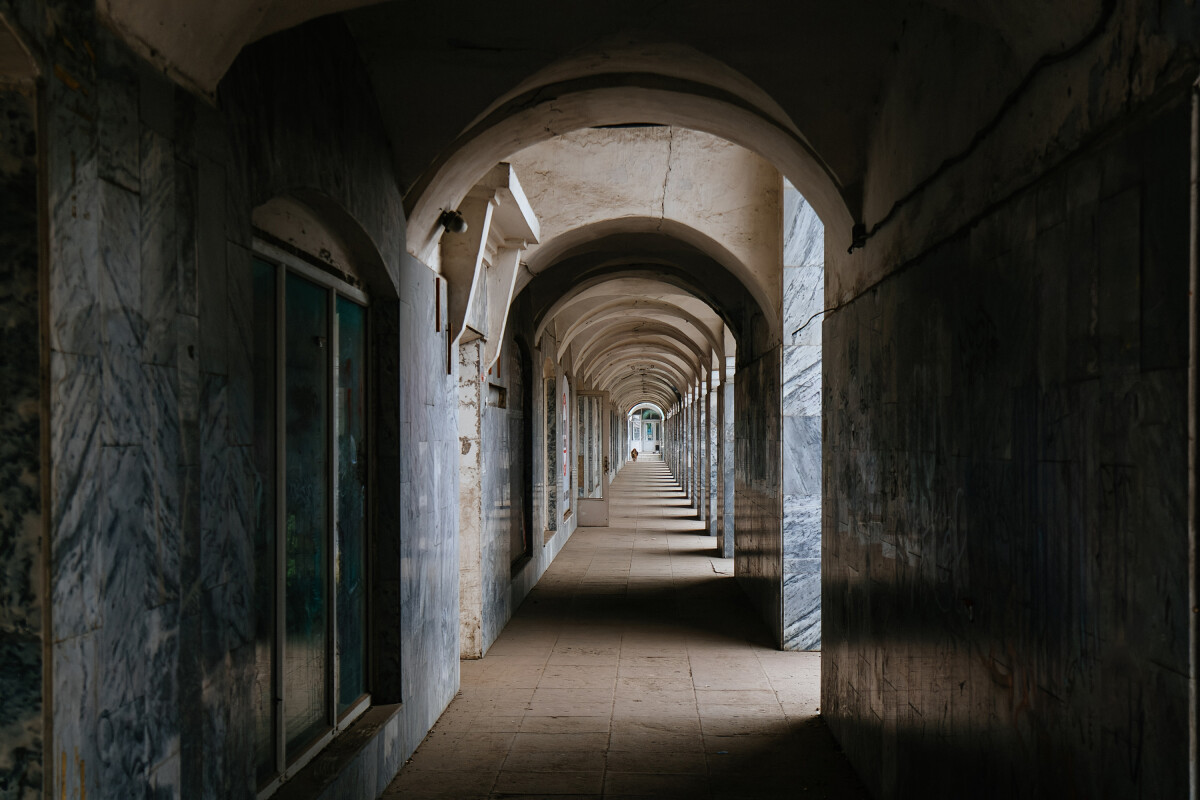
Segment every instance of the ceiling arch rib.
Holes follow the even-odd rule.
[[[742,146],[775,165],[806,196],[829,232],[848,237],[854,218],[840,181],[804,138],[760,108],[726,90],[705,83],[652,73],[612,73],[570,79],[537,87],[502,104],[463,133],[445,149],[405,197],[408,216],[407,239],[412,255],[430,264],[442,229],[437,220],[442,208],[454,208],[487,170],[525,147],[574,130],[639,121],[673,126],[704,132]]]
[[[604,377],[603,381],[596,384],[598,388],[607,391],[612,391],[624,381],[631,380],[640,380],[650,377],[660,380],[667,386],[680,391],[692,382],[692,376],[679,368],[677,364],[671,362],[661,354],[656,361],[643,361],[636,365],[622,366]]]
[[[596,353],[594,358],[583,366],[582,372],[589,378],[598,380],[602,376],[609,375],[614,367],[618,366],[618,359],[638,359],[650,357],[663,360],[678,372],[682,381],[691,381],[703,370],[697,363],[693,354],[684,348],[675,340],[665,337],[656,337],[636,340],[628,338],[622,338],[614,340]]]
[[[665,412],[661,407],[655,404],[647,402],[642,403],[638,403],[633,406],[627,411],[625,413],[629,415],[645,408],[652,410],[661,416],[665,418]]]
[[[669,332],[660,330],[640,333],[636,338],[628,335],[628,331],[616,331],[608,334],[592,343],[589,348],[578,353],[576,363],[577,371],[587,377],[593,376],[624,346],[648,346],[653,344],[665,352],[672,352],[687,365],[686,374],[699,375],[704,371],[702,351],[690,342],[672,337]]]
[[[622,234],[614,232],[599,240],[586,243],[564,254],[561,260],[542,270],[525,288],[535,321],[536,337],[540,338],[551,320],[559,317],[562,309],[573,296],[608,282],[629,280],[627,293],[670,293],[674,298],[688,296],[698,301],[693,310],[709,308],[738,342],[757,333],[744,324],[756,316],[766,318],[759,304],[740,280],[712,257],[683,242],[657,233]]]
[[[723,339],[716,334],[697,317],[681,306],[667,302],[626,297],[603,302],[581,315],[577,321],[569,326],[563,337],[563,346],[569,346],[576,336],[598,326],[610,325],[617,319],[624,320],[631,314],[677,328],[684,335],[696,341],[705,341],[712,350],[723,357],[724,353]]]
[[[630,353],[629,358],[639,360],[613,364],[595,380],[595,385],[600,388],[611,391],[615,386],[628,379],[636,379],[653,374],[661,377],[671,385],[682,391],[682,387],[688,385],[694,380],[694,376],[682,369],[676,362],[672,361],[669,352],[650,352]],[[651,354],[656,358],[646,358]]]
[[[568,319],[584,310],[607,308],[609,303],[636,301],[680,309],[687,319],[700,322],[704,328],[727,328],[722,318],[709,303],[691,291],[666,281],[652,265],[644,265],[641,270],[622,275],[604,275],[582,279],[562,290],[561,295],[551,303],[538,320],[535,329],[535,339],[540,338],[551,321],[561,318]],[[725,350],[722,333],[722,350]]]
[[[653,389],[645,386],[630,386],[620,389],[611,396],[613,404],[620,411],[624,413],[624,409],[633,407],[644,402],[651,402],[664,408],[670,408],[676,401],[675,393],[668,387],[658,386]]]
[[[595,384],[609,389],[620,380],[639,374],[656,371],[668,374],[673,384],[680,387],[690,384],[696,375],[678,361],[678,356],[665,349],[638,347],[630,344],[629,347],[614,349],[611,354],[613,361],[606,366],[603,371],[595,375]]]
[[[705,370],[706,350],[693,340],[680,335],[673,327],[637,320],[615,323],[607,328],[596,331],[573,350],[577,367],[585,373],[594,373],[593,364],[605,357],[612,348],[627,343],[662,343],[678,352],[687,362],[691,371],[700,372]]]
[[[580,331],[573,340],[572,352],[576,354],[577,359],[585,359],[596,343],[607,340],[614,335],[630,337],[636,339],[645,335],[664,335],[686,344],[688,349],[696,353],[696,359],[702,362],[710,346],[704,337],[690,333],[673,320],[641,317],[632,314],[622,315],[611,315],[605,320]],[[566,353],[566,348],[562,348],[560,352]]]
[[[638,370],[628,373],[612,384],[605,387],[606,391],[616,394],[628,389],[644,389],[648,386],[657,386],[663,391],[673,395],[674,391],[679,390],[677,378],[662,367],[645,365],[644,370]]]
[[[648,398],[652,398],[664,408],[669,408],[675,401],[675,394],[676,390],[671,384],[666,382],[659,376],[650,376],[644,380],[632,381],[614,388],[610,394],[614,406],[620,413],[624,413],[625,409]]]

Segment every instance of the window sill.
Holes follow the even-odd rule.
[[[367,778],[372,777],[381,785],[373,797],[384,789],[393,775],[369,775],[388,762],[388,754],[379,751],[389,741],[394,741],[396,730],[388,737],[388,728],[397,727],[401,704],[372,705],[349,727],[336,737],[302,769],[286,782],[271,796],[271,800],[322,800],[333,797],[354,796],[353,790],[349,796],[340,784],[348,780],[356,787],[370,791]],[[401,763],[395,763],[397,771]]]

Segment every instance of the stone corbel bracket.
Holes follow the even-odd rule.
[[[448,284],[448,313],[457,344],[466,344],[477,339],[485,339],[484,352],[480,362],[482,379],[498,358],[520,262],[520,255],[528,245],[537,243],[540,232],[539,224],[510,164],[500,162],[467,194],[458,209],[469,226],[463,234],[443,234],[441,241],[441,267]]]

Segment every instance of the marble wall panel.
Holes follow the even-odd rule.
[[[822,224],[805,200],[791,185],[785,182],[785,250],[783,276],[784,287],[783,408],[784,435],[783,460],[784,513],[783,518],[784,581],[783,604],[784,648],[789,649],[819,649],[821,608],[820,569],[820,531],[822,427],[821,416],[822,370],[821,348],[822,312],[824,305],[824,233]]]
[[[101,368],[99,358],[51,352],[51,418],[51,555],[50,580],[52,627],[56,641],[89,633],[99,626],[100,577],[98,560],[92,556],[99,547],[101,491],[99,485],[101,458],[100,410],[98,400],[100,392]]]
[[[722,495],[720,480],[720,458],[723,454],[723,449],[719,446],[722,419],[717,407],[720,388],[718,385],[708,393],[708,421],[707,431],[709,456],[707,465],[708,473],[707,478],[709,490],[708,501],[706,505],[708,522],[707,531],[710,536],[716,536],[721,523],[720,499]]]
[[[51,440],[50,487],[52,660],[54,796],[103,798],[137,796],[252,797],[251,739],[252,524],[247,443],[252,440],[245,346],[249,210],[284,189],[305,187],[343,205],[378,245],[396,301],[392,366],[399,409],[391,427],[394,483],[381,489],[396,506],[378,540],[394,557],[382,561],[374,601],[388,612],[380,699],[403,702],[363,794],[376,796],[418,744],[458,689],[458,490],[455,376],[445,373],[446,334],[435,330],[432,271],[404,255],[402,200],[390,174],[391,154],[348,33],[342,47],[326,47],[336,23],[304,27],[246,49],[223,84],[219,110],[173,88],[116,43],[85,8],[53,5],[54,36],[42,31],[37,45],[76,82],[47,80]],[[505,608],[517,604],[575,527],[572,518],[526,571],[506,585]],[[66,41],[93,43],[96,63]],[[313,107],[339,109],[337,114],[311,115]],[[41,12],[53,4],[27,0]]]
[[[142,362],[170,367],[176,363],[177,332],[175,327],[179,288],[176,270],[177,249],[175,219],[175,160],[171,139],[149,128],[141,134],[139,183],[141,250],[141,295],[140,311],[144,326]]]
[[[720,545],[723,558],[733,558],[736,535],[736,508],[735,504],[736,490],[736,387],[731,376],[721,386],[724,402],[724,420],[723,424],[724,450],[723,470],[724,514]]]
[[[575,517],[555,520],[559,530],[544,543],[538,532],[545,528],[544,511],[536,502],[542,486],[546,451],[555,445],[544,441],[543,423],[535,418],[533,428],[534,442],[522,442],[524,431],[523,388],[516,355],[517,339],[528,342],[533,336],[532,316],[525,307],[526,298],[518,298],[510,314],[499,361],[489,379],[506,390],[506,408],[486,404],[483,412],[482,427],[483,450],[482,483],[484,522],[482,541],[484,578],[482,643],[484,652],[494,642],[524,598],[537,582],[575,529]],[[514,529],[522,524],[523,447],[532,447],[532,472],[535,483],[533,518],[533,545],[526,561],[515,561],[510,542],[515,537]],[[545,382],[536,377],[531,380],[532,412],[536,415],[545,407],[557,408],[557,399],[544,397]],[[531,365],[542,364],[546,358],[554,358],[556,351],[552,335],[546,334],[541,348],[529,347]],[[563,385],[561,374],[555,381],[556,390]],[[552,473],[549,478],[557,482],[558,476]]]
[[[784,181],[783,204],[784,234],[783,263],[785,267],[797,268],[814,267],[824,270],[824,232],[823,225],[813,208],[785,177]]]
[[[138,445],[144,437],[142,408],[147,391],[141,363],[144,323],[141,313],[140,222],[139,199],[137,195],[105,180],[98,181],[97,203],[94,212],[99,219],[99,267],[97,271],[101,342],[102,384],[102,442],[107,445]]]
[[[40,381],[39,283],[38,279],[37,138],[33,92],[0,91],[0,175],[0,321],[0,434],[0,583],[0,694],[4,699],[0,722],[0,784],[13,797],[22,799],[40,796],[43,771],[43,695],[42,676],[44,655],[43,519],[41,433],[44,410]]]
[[[434,331],[434,273],[414,259],[405,256],[400,275],[400,342],[406,359],[412,359],[417,367],[401,387],[402,453],[412,454],[401,461],[400,591],[402,641],[400,654],[403,698],[401,736],[397,744],[400,762],[411,754],[458,689],[458,604],[459,600],[458,483],[459,440],[455,414],[458,405],[457,376],[446,372],[446,333]]]
[[[781,386],[781,347],[774,347],[753,361],[738,364],[735,387],[735,574],[762,617],[777,644],[782,643],[783,537]]]
[[[1183,796],[1188,787],[1186,354],[1179,348],[1149,350],[1148,343],[1184,336],[1188,315],[1181,301],[1164,301],[1163,285],[1186,293],[1188,103],[1182,92],[1172,104],[1087,150],[995,209],[976,224],[828,317],[824,329],[826,425],[823,525],[824,617],[822,715],[876,796]],[[1148,241],[1147,217],[1154,216],[1154,241]]]

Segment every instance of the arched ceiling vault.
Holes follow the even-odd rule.
[[[682,392],[684,387],[695,382],[697,378],[696,365],[687,361],[679,348],[665,342],[645,343],[625,340],[607,349],[598,360],[589,366],[588,376],[593,384],[602,389],[610,389],[613,381],[650,369],[650,365],[658,372],[670,376],[674,386]]]
[[[836,3],[771,3],[753,13],[732,13],[727,1],[570,3],[530,0],[517,5],[464,0],[452,6],[376,0],[97,0],[97,16],[131,46],[180,84],[215,99],[219,82],[247,43],[298,24],[348,28],[375,95],[409,218],[406,244],[414,254],[429,255],[440,208],[452,206],[497,162],[532,144],[595,125],[654,122],[708,132],[741,144],[774,165],[802,191],[821,217],[830,246],[830,296],[861,289],[968,221],[1028,178],[1032,164],[1051,166],[1077,143],[1194,68],[1195,10],[1166,13],[1149,2],[1009,0],[981,4],[940,0],[842,0]],[[853,224],[862,224],[875,255],[846,255]],[[964,189],[985,182],[990,190],[965,193]]]
[[[714,332],[720,327],[731,331],[739,347],[749,346],[755,333],[746,324],[756,316],[765,320],[765,314],[743,284],[721,264],[689,244],[661,234],[638,233],[634,234],[614,234],[584,243],[564,253],[557,262],[539,271],[523,289],[534,315],[535,338],[539,338],[550,324],[566,319],[563,315],[565,309],[571,308],[572,322],[580,310],[575,300],[619,295],[656,299],[680,305],[693,315],[705,320]],[[704,318],[704,312],[716,315]]]
[[[703,321],[681,304],[658,300],[643,299],[635,296],[632,300],[628,296],[607,300],[600,300],[599,304],[581,313],[576,322],[563,333],[560,347],[567,346],[578,336],[598,327],[609,325],[628,316],[632,312],[642,319],[653,320],[680,329],[686,336],[696,336],[705,340],[718,354],[723,356],[724,346],[720,329],[714,331]]]
[[[627,323],[613,328],[574,351],[575,364],[578,371],[590,374],[594,372],[593,367],[613,349],[626,342],[652,344],[675,350],[687,363],[689,370],[699,374],[703,371],[708,360],[708,353],[701,344],[684,336],[674,329],[664,326],[648,325],[632,320]]]
[[[743,285],[720,264],[690,244],[659,234],[613,234],[566,251],[560,260],[546,265],[528,280],[521,307],[534,311],[535,340],[546,346],[545,334],[552,334],[560,355],[584,384],[608,392],[616,410],[623,412],[636,403],[648,399],[667,409],[710,375],[715,366],[734,354],[740,340],[752,337],[741,329],[757,312],[757,304]]]
[[[591,266],[586,257],[571,256],[538,272],[524,290],[535,310],[535,341],[552,331],[561,357],[570,362],[581,384],[608,392],[615,409],[623,413],[634,404],[648,399],[667,409],[694,386],[707,379],[713,368],[735,348],[723,314],[686,286],[690,280],[702,285],[708,272],[721,267],[707,258],[702,269],[690,271],[683,280],[685,270],[672,264]],[[746,307],[735,308],[740,302],[755,306],[743,288],[741,301],[725,295],[726,315],[739,319],[745,316]],[[679,251],[693,257],[695,251],[685,246]],[[622,258],[637,257],[637,252],[624,252]],[[604,253],[605,260],[618,254]]]

